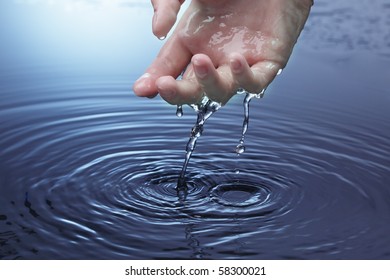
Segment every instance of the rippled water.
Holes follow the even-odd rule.
[[[138,74],[128,75],[127,67],[141,68],[126,61],[105,71],[81,71],[79,67],[65,69],[46,65],[2,65],[0,75],[1,102],[0,107],[0,258],[9,259],[266,259],[390,259],[390,134],[389,61],[386,55],[360,50],[348,53],[304,47],[306,38],[297,48],[289,65],[268,90],[264,98],[251,100],[249,129],[245,138],[246,152],[237,156],[235,149],[241,135],[243,116],[242,96],[237,96],[208,120],[187,170],[188,195],[184,202],[177,197],[176,187],[184,157],[186,143],[196,116],[191,108],[184,106],[184,117],[176,118],[175,108],[158,99],[146,100],[134,97],[129,88]]]

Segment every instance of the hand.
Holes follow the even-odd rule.
[[[159,93],[163,99],[172,104],[197,104],[205,93],[212,100],[225,104],[235,93],[238,88],[243,88],[249,92],[258,93],[270,84],[280,69],[284,68],[291,54],[293,48],[306,21],[312,4],[312,0],[193,0],[181,19],[176,28],[144,75],[134,85],[134,91],[138,96],[153,97]],[[152,0],[155,11],[153,21],[153,32],[158,38],[166,35],[175,23],[177,14],[183,1],[177,0]],[[181,80],[175,79],[185,70]]]

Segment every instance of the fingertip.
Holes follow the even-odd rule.
[[[243,70],[243,66],[240,60],[239,59],[231,58],[230,59],[229,64],[230,62],[230,67],[233,73],[241,73]]]
[[[207,55],[203,54],[196,54],[192,56],[191,62],[196,66],[201,66],[206,65],[210,63],[212,63],[210,58]]]
[[[148,73],[144,73],[134,84],[133,87],[133,91],[137,96],[144,97],[152,97],[156,96],[157,92],[152,76]]]
[[[233,73],[238,74],[244,72],[245,68],[245,66],[250,67],[246,64],[248,64],[244,56],[239,53],[232,53],[229,58],[229,64],[231,69]]]
[[[236,59],[241,60],[246,58],[240,53],[238,52],[234,52],[229,55],[230,59]]]
[[[152,32],[157,38],[161,40],[165,39],[171,29],[175,23],[177,19],[177,15],[179,11],[181,3],[176,0],[172,3],[166,2],[166,0],[161,0],[159,1],[152,1],[154,9],[154,13],[152,21]]]
[[[156,93],[154,94],[152,94],[148,96],[145,96],[150,99],[156,98],[155,97],[159,94]]]
[[[192,57],[191,61],[193,66],[193,69],[195,73],[197,78],[202,80],[208,77],[209,74],[212,73],[212,69],[213,65],[211,60],[207,55],[201,54],[197,54]]]
[[[160,19],[159,14],[158,12],[155,12],[153,16],[152,29],[153,34],[160,40],[162,40],[166,38],[167,34],[171,28],[170,23],[166,22],[164,22],[164,19]]]
[[[163,76],[165,77],[160,77],[156,82],[156,86],[161,97],[166,101],[171,104],[173,104],[177,94],[176,87],[176,82],[174,78],[170,76]]]

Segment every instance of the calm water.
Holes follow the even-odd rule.
[[[390,6],[384,1],[346,1],[339,3],[319,0],[288,66],[267,91],[264,98],[251,100],[249,129],[245,138],[246,152],[238,156],[234,151],[241,136],[243,116],[242,95],[236,97],[208,120],[187,170],[188,195],[184,202],[179,200],[175,189],[184,159],[185,145],[197,116],[190,107],[184,107],[184,117],[176,118],[176,108],[158,99],[146,100],[135,97],[131,91],[132,83],[154,57],[162,43],[150,35],[139,40],[140,34],[149,34],[151,9],[141,1],[122,1],[120,6],[95,1],[55,3],[48,1],[2,1],[0,5],[0,96],[0,258],[7,259],[390,259],[390,67]]]

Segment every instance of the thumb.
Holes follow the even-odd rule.
[[[166,36],[175,23],[177,18],[177,15],[184,0],[151,0],[154,10],[154,14],[152,24],[152,30],[155,36],[159,38]]]

